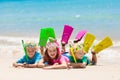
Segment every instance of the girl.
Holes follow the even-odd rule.
[[[67,57],[61,55],[59,47],[57,42],[48,42],[46,46],[45,54],[44,55],[41,61],[39,62],[38,67],[45,69],[63,69],[67,68],[67,65],[69,61]]]

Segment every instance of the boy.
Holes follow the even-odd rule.
[[[25,44],[25,47],[26,47],[26,52],[27,52],[27,55],[24,55],[21,59],[18,60],[17,62],[13,63],[13,65],[14,67],[27,67],[27,68],[36,68],[38,64],[38,62],[41,60],[42,57],[41,54],[39,52],[37,52],[37,45],[35,43],[32,42],[29,42]],[[28,55],[28,56],[27,55]]]
[[[69,62],[68,66],[68,67],[72,68],[70,67],[75,68],[84,68],[89,64],[91,63],[92,65],[96,65],[97,61],[97,57],[94,51],[91,51],[92,55],[92,60],[89,59],[85,54],[83,50],[82,46],[81,46],[76,43],[70,47],[72,47],[72,51],[72,52],[71,53],[71,49],[70,52],[70,54],[65,52],[64,51],[63,55],[68,57],[69,59],[70,64]],[[64,49],[65,51],[64,47],[65,49],[65,44],[62,44],[63,51]],[[71,55],[73,51],[74,57]],[[76,63],[75,61],[76,58]],[[75,60],[74,58],[75,56]]]

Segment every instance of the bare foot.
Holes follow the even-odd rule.
[[[65,46],[67,44],[65,42],[61,42],[62,46]]]
[[[80,39],[76,39],[72,42],[77,43],[81,40]]]

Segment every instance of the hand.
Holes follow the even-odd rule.
[[[53,65],[60,65],[58,63],[54,63]]]
[[[68,65],[68,69],[72,69],[74,67],[70,64],[72,63],[68,63],[67,67]]]
[[[46,67],[45,66],[45,64],[41,63],[40,65],[40,62],[37,66],[40,68]]]
[[[29,66],[29,64],[24,64],[23,67],[28,68]]]
[[[42,68],[43,69],[48,70],[53,68],[51,66],[47,66]]]

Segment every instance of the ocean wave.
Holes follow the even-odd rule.
[[[20,40],[31,41],[39,42],[39,38],[37,37],[11,37],[7,36],[9,37],[5,36],[0,36],[0,44],[5,44],[6,41],[6,45],[8,42],[8,44],[11,43],[15,44],[13,43],[20,44],[21,42],[22,41]],[[113,41],[113,47],[119,47],[120,45],[120,41]],[[93,45],[95,45],[101,41],[99,40],[95,40],[93,43]],[[83,44],[84,43],[84,39],[82,39],[79,43]],[[69,43],[73,43],[73,39],[70,38]],[[57,41],[60,42],[61,40],[61,38],[57,38]]]
[[[28,40],[35,41],[37,44],[39,41],[40,40],[36,37],[8,37],[0,36],[0,53],[10,53],[8,54],[13,53],[17,50],[18,53],[22,51],[23,51],[22,48],[21,44],[21,40],[27,41]],[[120,41],[113,41],[113,46],[110,47],[100,52],[98,55],[99,56],[103,58],[113,58],[120,57],[120,48],[119,50],[120,46]],[[73,43],[73,40],[70,40],[68,44],[66,46],[66,50],[69,51],[69,43]],[[95,40],[93,45],[97,44],[99,41],[100,40]],[[60,44],[61,39],[59,37],[58,41]],[[83,40],[79,42],[81,44],[85,41]]]

